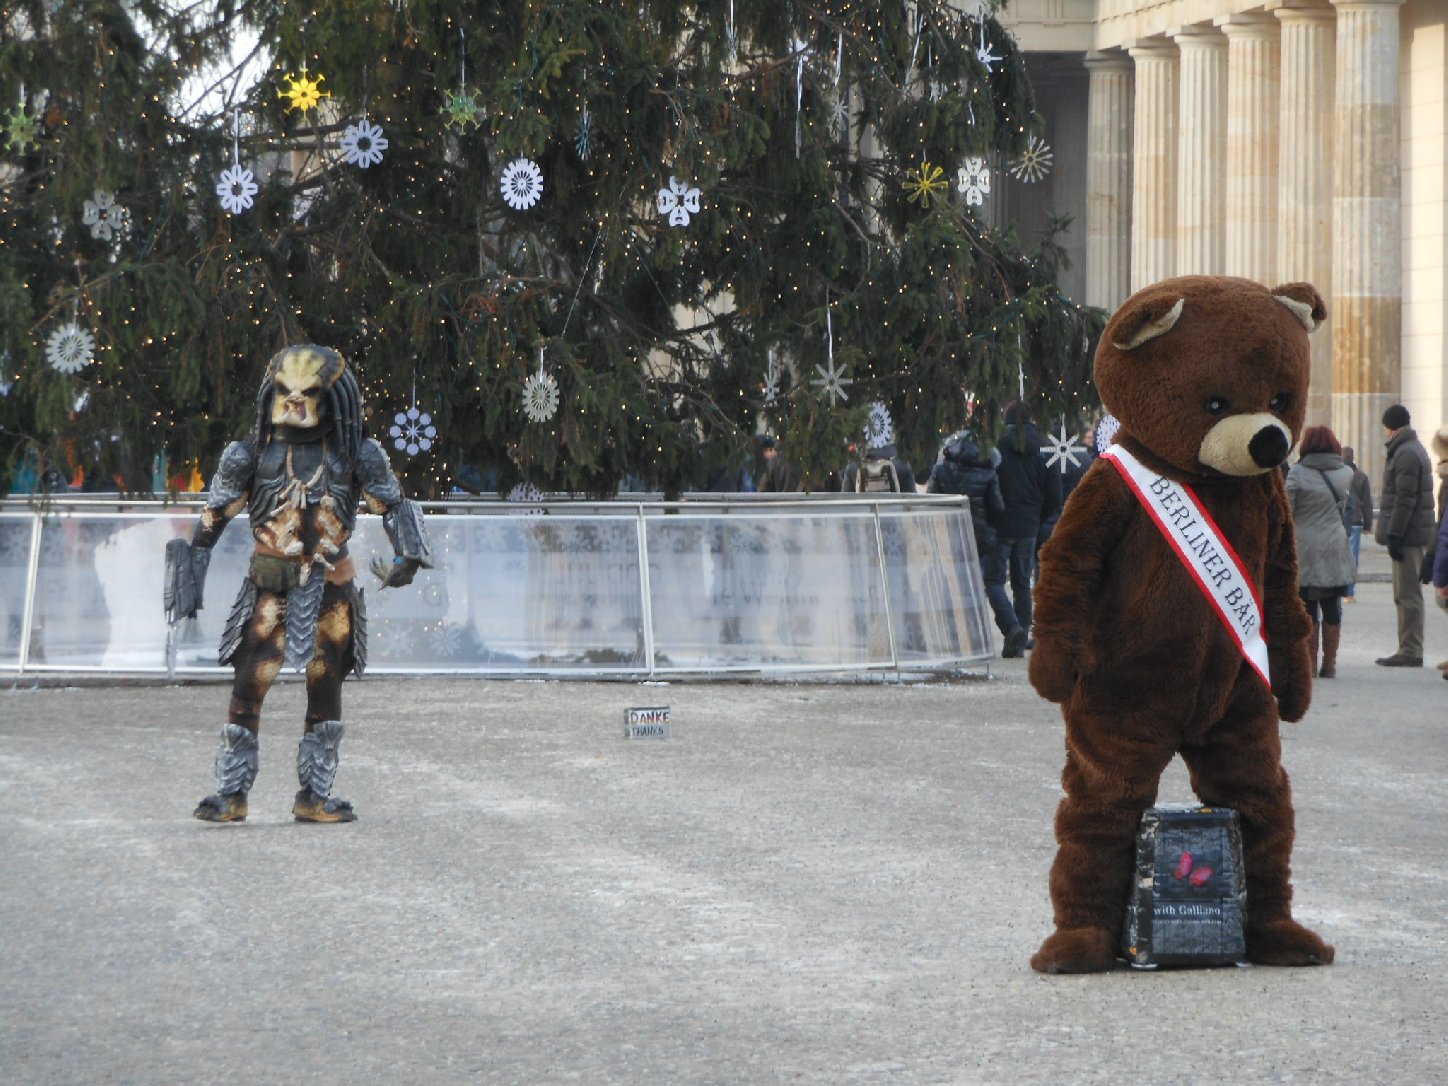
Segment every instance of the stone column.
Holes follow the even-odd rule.
[[[1329,6],[1279,8],[1275,13],[1281,25],[1281,95],[1279,171],[1278,262],[1273,284],[1305,280],[1313,284],[1329,303],[1332,295],[1332,173],[1335,15]],[[1327,327],[1312,336],[1312,376],[1307,415],[1308,424],[1332,423],[1332,334]]]
[[[1216,20],[1228,39],[1228,63],[1225,218],[1226,225],[1225,272],[1270,284],[1278,269],[1274,250],[1277,238],[1279,89],[1278,24],[1271,16],[1256,14],[1225,16]]]
[[[1400,398],[1402,299],[1399,106],[1400,0],[1334,0],[1337,13],[1332,282],[1331,317],[1334,369],[1333,428],[1341,440],[1356,447],[1360,464],[1378,486],[1383,458],[1382,411]]]
[[[1176,167],[1178,94],[1178,50],[1168,42],[1150,40],[1129,50],[1136,67],[1133,119],[1133,177],[1131,267],[1131,287],[1133,291],[1175,274]]]
[[[1176,274],[1222,274],[1224,266],[1224,204],[1227,95],[1227,38],[1210,26],[1200,25],[1176,29],[1171,33],[1180,50],[1180,122],[1177,169]]]
[[[1087,304],[1114,311],[1130,293],[1131,260],[1133,64],[1124,53],[1088,53],[1084,61],[1089,73],[1086,223]]]

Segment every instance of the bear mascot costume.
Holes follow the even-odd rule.
[[[1054,822],[1058,846],[1049,881],[1056,928],[1030,961],[1044,973],[1095,972],[1115,967],[1134,868],[1135,839],[1141,815],[1155,800],[1160,776],[1175,754],[1183,757],[1195,794],[1208,806],[1234,808],[1240,820],[1247,896],[1246,955],[1251,962],[1278,965],[1328,964],[1334,949],[1292,919],[1289,861],[1295,833],[1290,786],[1280,760],[1279,719],[1298,722],[1307,710],[1311,689],[1310,620],[1299,598],[1293,526],[1281,468],[1303,425],[1309,380],[1309,335],[1327,315],[1318,291],[1302,282],[1269,289],[1245,279],[1191,276],[1166,280],[1135,293],[1114,315],[1104,330],[1094,366],[1102,403],[1121,423],[1115,441],[1079,483],[1041,555],[1029,680],[1042,696],[1062,706],[1066,737],[1065,793]]]

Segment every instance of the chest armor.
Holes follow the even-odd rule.
[[[329,559],[343,555],[354,526],[359,497],[358,483],[343,458],[324,441],[292,443],[274,438],[259,453],[248,506],[253,535],[260,549],[283,555],[307,558],[317,553]]]

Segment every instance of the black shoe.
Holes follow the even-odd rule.
[[[1409,656],[1400,652],[1387,657],[1377,659],[1375,663],[1380,666],[1389,667],[1423,667],[1423,661],[1421,656]]]
[[[1017,628],[1006,635],[1001,654],[1003,658],[1019,658],[1024,656],[1028,643],[1028,639],[1024,630]]]

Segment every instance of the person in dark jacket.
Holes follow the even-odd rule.
[[[1389,667],[1422,667],[1423,660],[1424,604],[1420,578],[1421,566],[1427,547],[1434,537],[1433,470],[1427,452],[1410,425],[1410,413],[1402,404],[1394,404],[1387,409],[1381,419],[1387,434],[1381,508],[1375,531],[1375,540],[1387,547],[1392,562],[1393,592],[1398,621],[1398,651],[1392,655],[1375,660],[1378,665]]]
[[[1370,478],[1356,465],[1353,447],[1343,446],[1342,461],[1353,470],[1353,479],[1351,487],[1349,539],[1355,572],[1359,565],[1361,537],[1365,531],[1371,531],[1373,524],[1373,498]],[[1355,582],[1348,585],[1346,602],[1355,602]]]
[[[860,462],[852,460],[845,465],[840,476],[840,490],[847,493],[883,491],[911,494],[918,494],[918,489],[915,477],[908,463],[899,456],[895,445],[891,442],[879,446],[866,448],[863,469]],[[889,479],[888,486],[883,480]]]
[[[1060,475],[1049,468],[1041,448],[1044,442],[1023,402],[1014,400],[1006,405],[1003,415],[1006,424],[997,447],[1000,457],[998,476],[1005,505],[998,531],[998,552],[1007,566],[1014,610],[1021,627],[1030,634],[1032,613],[1031,585],[1041,524],[1055,517],[1062,504]]]
[[[974,535],[985,589],[997,626],[1004,638],[1002,657],[1021,657],[1024,653],[1028,635],[1017,618],[1009,595],[1006,590],[1007,568],[999,553],[996,527],[1005,508],[993,455],[982,454],[974,437],[966,431],[949,437],[943,449],[941,459],[932,469],[925,492],[969,496]]]
[[[1436,545],[1436,551],[1432,579],[1440,607],[1448,609],[1448,516],[1440,517]],[[1448,681],[1448,660],[1439,666],[1444,678]]]

